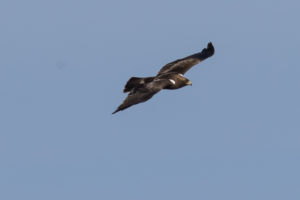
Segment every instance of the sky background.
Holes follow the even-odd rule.
[[[203,199],[210,200],[267,200],[300,200],[300,71],[299,67],[300,29],[300,2],[291,0],[211,1],[190,0],[180,1],[166,0],[139,1],[87,0],[83,1],[59,0],[46,1],[36,0],[19,1],[1,0],[0,7],[0,199],[7,200],[78,200],[82,199],[97,200],[180,200],[184,199],[195,200]],[[214,56],[193,68],[185,75],[193,82],[193,86],[174,91],[162,91],[147,102],[132,107],[114,115],[110,115],[126,96],[122,92],[125,83],[132,76],[153,76],[165,64],[179,58],[201,51],[209,41],[213,42],[216,51]]]

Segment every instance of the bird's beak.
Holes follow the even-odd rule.
[[[188,80],[187,85],[191,85],[192,87],[192,83],[193,82],[189,81]]]

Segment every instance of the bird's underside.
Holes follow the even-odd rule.
[[[123,92],[125,93],[130,92],[126,98],[123,102],[112,114],[125,109],[133,105],[144,102],[148,100],[162,89],[178,89],[187,85],[191,85],[191,81],[183,76],[190,68],[204,60],[214,54],[214,48],[211,42],[200,52],[172,62],[167,64],[160,70],[156,76],[140,78],[141,77],[131,77],[126,84]]]

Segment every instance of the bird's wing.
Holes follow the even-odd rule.
[[[119,111],[123,110],[133,105],[144,102],[150,99],[153,95],[157,93],[158,92],[147,91],[143,91],[139,90],[132,94],[129,94],[123,102],[112,114],[114,114]]]
[[[176,73],[184,74],[185,73],[193,66],[199,63],[214,54],[214,47],[211,42],[209,43],[208,44],[206,48],[205,48],[200,52],[181,59],[179,59],[170,63],[166,64],[158,73],[158,75],[175,72]]]
[[[137,90],[132,90],[128,95],[121,105],[111,114],[113,114],[117,112],[125,109],[133,105],[144,102],[148,100],[161,90],[171,84],[173,83],[168,80],[169,79],[157,79],[146,85],[146,87],[138,88],[135,89]]]

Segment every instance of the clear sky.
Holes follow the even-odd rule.
[[[198,0],[172,1],[153,0],[149,1],[129,0],[125,1],[91,0],[80,1],[70,0],[54,0],[50,1],[32,0],[23,1],[1,0],[0,7],[0,200],[83,200],[183,200],[242,200],[300,200],[300,71],[299,67],[300,29],[300,2],[295,0],[203,1]],[[114,115],[110,115],[126,96],[121,91],[130,76],[153,76],[165,64],[179,58],[201,51],[210,40],[216,48],[215,55],[190,70],[186,75],[194,85],[174,91],[162,91],[147,102],[132,107]]]

